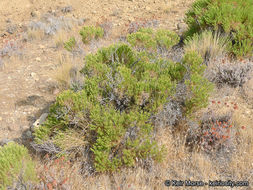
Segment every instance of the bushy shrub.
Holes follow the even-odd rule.
[[[85,65],[81,71],[84,77],[84,82],[83,89],[77,92],[70,90],[65,91],[57,97],[55,104],[51,106],[49,117],[45,123],[34,131],[35,140],[37,144],[41,144],[52,141],[62,152],[68,156],[76,150],[82,150],[86,145],[91,148],[93,155],[92,160],[97,171],[112,171],[118,169],[123,166],[133,166],[136,162],[136,158],[141,159],[151,158],[157,161],[161,161],[163,157],[163,147],[159,147],[153,139],[153,127],[152,116],[161,111],[164,104],[169,101],[175,94],[176,85],[180,81],[184,80],[186,74],[191,76],[192,84],[188,85],[194,95],[187,100],[191,105],[186,108],[191,110],[205,105],[207,85],[201,75],[204,68],[200,66],[202,60],[198,55],[193,53],[186,56],[183,64],[160,58],[144,51],[138,52],[126,44],[117,44],[109,47],[100,49],[97,53],[86,56],[85,61]]]
[[[69,40],[64,43],[64,48],[69,51],[72,51],[76,44],[76,41],[74,37],[71,37]]]
[[[18,182],[22,177],[22,183],[33,182],[34,182],[38,179],[36,177],[35,166],[31,159],[31,158],[28,153],[28,151],[24,146],[20,145],[17,144],[13,142],[9,142],[8,144],[3,146],[4,147],[0,147],[0,189],[4,190],[8,187],[12,187],[14,183]]]
[[[190,10],[186,14],[186,22],[188,25],[189,29],[186,35],[193,35],[194,33],[198,33],[204,30],[209,29],[225,33],[231,36],[232,42],[230,49],[231,52],[238,56],[243,56],[252,55],[253,47],[253,9],[252,0],[233,0],[235,1],[227,0],[218,1],[216,0],[197,0],[192,6]]]
[[[207,106],[209,95],[213,88],[214,87],[212,83],[207,80],[209,79],[204,78],[203,75],[206,68],[206,67],[203,63],[203,59],[195,52],[189,52],[184,56],[183,63],[186,67],[188,71],[189,75],[187,77],[185,81],[188,96],[186,98],[185,103],[186,109],[186,113],[189,114],[196,110],[204,107]]]
[[[141,28],[143,29],[139,29],[137,32],[130,34],[128,34],[127,39],[128,42],[134,47],[135,47],[148,50],[155,50],[160,47],[162,48],[169,49],[173,46],[177,44],[179,41],[179,36],[175,33],[171,31],[162,29],[155,31],[153,29],[149,28]]]
[[[90,40],[95,39],[102,38],[104,35],[104,31],[101,27],[87,26],[85,27],[83,27],[80,32],[80,34],[82,38],[83,43],[85,43],[85,44],[89,42]]]

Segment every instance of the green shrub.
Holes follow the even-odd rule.
[[[192,6],[190,10],[186,14],[186,22],[190,28],[186,34],[191,36],[195,33],[198,33],[202,31],[207,29],[211,29],[216,31],[223,32],[230,35],[232,39],[232,43],[230,49],[231,52],[238,56],[243,56],[252,55],[253,49],[253,7],[252,0],[197,0]]]
[[[80,32],[80,34],[82,38],[83,43],[85,43],[85,44],[89,42],[91,40],[95,38],[95,39],[102,38],[104,35],[104,31],[101,27],[87,26],[85,27],[83,27]]]
[[[196,107],[202,107],[197,104],[204,104],[206,88],[202,82],[202,75],[204,67],[200,67],[202,59],[196,54],[187,55],[183,64],[179,63],[174,63],[170,60],[159,58],[155,55],[144,51],[138,52],[125,44],[118,44],[98,50],[97,53],[86,56],[85,60],[85,64],[81,72],[85,78],[82,90],[75,92],[71,90],[65,91],[57,97],[55,104],[51,107],[49,116],[46,122],[36,130],[34,136],[37,143],[42,143],[51,139],[63,152],[67,154],[77,147],[82,147],[88,144],[93,153],[93,160],[96,170],[101,172],[116,170],[124,166],[133,166],[136,162],[136,158],[141,159],[150,157],[157,161],[163,160],[164,148],[157,145],[153,138],[153,123],[150,119],[152,115],[158,113],[163,106],[175,93],[177,83],[181,82],[189,70],[192,74],[193,90],[194,96],[188,99],[189,103],[189,109],[193,110]],[[196,91],[197,88],[205,90],[199,92]],[[196,79],[195,74],[201,77]]]
[[[180,39],[178,35],[175,33],[171,31],[162,29],[161,29],[157,30],[157,31],[155,35],[156,40],[158,45],[167,49],[171,49],[170,48],[178,43]]]
[[[19,176],[22,176],[23,180],[24,183],[29,182],[27,181],[33,182],[37,181],[35,169],[35,166],[31,159],[31,158],[28,153],[28,151],[23,145],[19,145],[13,142],[9,142],[8,144],[2,147],[0,147],[0,189],[4,190],[8,187],[11,187],[14,183],[18,181]]]
[[[189,78],[185,80],[185,83],[188,89],[188,95],[185,103],[186,105],[186,114],[190,114],[198,109],[205,107],[208,103],[209,94],[213,89],[213,84],[203,77],[203,73],[206,67],[206,66],[201,63],[203,63],[203,59],[195,52],[189,52],[184,56],[183,63],[188,69],[190,74]]]
[[[76,41],[74,37],[71,37],[68,41],[64,43],[64,48],[69,51],[72,51],[76,44]]]
[[[139,30],[136,33],[128,34],[127,39],[127,41],[134,47],[147,49],[145,50],[155,50],[159,47],[165,48],[168,49],[175,45],[179,42],[179,36],[175,33],[171,31],[162,29],[155,31],[153,29],[149,28],[143,28]]]

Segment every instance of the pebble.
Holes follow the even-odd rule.
[[[2,121],[2,117],[0,117],[0,121]]]
[[[16,32],[17,30],[17,26],[15,25],[11,25],[9,26],[8,26],[6,31],[10,34],[12,34]]]
[[[34,131],[34,129],[42,124],[43,124],[46,119],[48,115],[48,113],[43,113],[40,117],[40,118],[35,121],[31,127],[31,130]]]
[[[72,6],[67,6],[61,9],[63,10],[60,10],[64,13],[68,13],[72,11],[73,10]]]
[[[40,50],[41,49],[44,49],[46,47],[42,45],[39,45]]]
[[[37,62],[41,62],[41,58],[39,57],[37,57],[36,60]]]
[[[40,12],[38,11],[32,11],[31,14],[32,17],[39,17],[40,16]]]
[[[36,81],[40,80],[39,79],[36,73],[33,72],[29,75]]]

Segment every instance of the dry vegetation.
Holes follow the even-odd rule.
[[[58,131],[52,135],[66,135],[59,145],[57,139],[49,143],[70,155],[64,156],[52,153],[44,149],[39,153],[37,146],[29,147],[33,156],[39,182],[31,189],[66,190],[98,190],[155,190],[178,189],[178,187],[165,187],[164,180],[186,180],[201,181],[218,180],[249,181],[250,187],[237,188],[251,190],[253,181],[253,107],[247,103],[253,98],[242,95],[243,88],[252,77],[253,62],[252,57],[241,57],[235,60],[230,57],[229,47],[231,39],[227,34],[222,34],[218,31],[204,30],[199,34],[195,34],[178,43],[179,48],[183,53],[197,52],[203,59],[206,66],[205,77],[216,85],[208,100],[207,106],[195,111],[189,115],[177,113],[181,111],[171,109],[169,115],[160,115],[162,121],[154,124],[155,139],[159,146],[165,146],[164,158],[161,163],[157,163],[149,157],[142,159],[136,158],[134,167],[123,167],[118,171],[96,172],[92,160],[95,155],[91,156],[82,130],[73,128],[65,132]],[[54,51],[55,63],[47,75],[55,81],[60,92],[70,89],[78,90],[83,87],[84,77],[79,71],[84,68],[84,60],[86,53],[95,52],[100,47],[114,43],[110,39],[111,26],[104,25],[109,31],[105,30],[106,38],[99,40],[92,39],[88,45],[82,43],[82,38],[78,34],[82,27],[74,25],[71,31],[64,28],[57,30],[54,35],[46,35],[42,29],[35,29],[28,28],[27,38],[30,43],[37,43],[43,40],[51,40]],[[75,37],[76,43],[71,49],[66,50],[65,44],[71,37]],[[207,185],[203,187],[179,187],[183,189],[210,189]],[[13,55],[10,59],[14,62],[22,62],[21,58]],[[232,189],[229,187],[214,187],[213,189]],[[167,14],[171,11],[170,7],[162,11]],[[168,52],[164,51],[161,56],[166,57]],[[174,51],[174,47],[168,51],[173,55]],[[27,184],[23,184],[27,190],[31,187]],[[126,37],[120,40],[126,42]],[[29,140],[34,141],[34,137]],[[174,121],[168,121],[168,118]]]

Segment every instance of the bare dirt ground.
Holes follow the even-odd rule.
[[[49,71],[53,69],[58,60],[57,54],[60,50],[52,48],[55,44],[53,37],[42,40],[33,40],[24,42],[23,37],[19,34],[25,34],[30,21],[39,19],[43,14],[48,13],[55,16],[62,16],[70,18],[85,19],[84,25],[87,25],[107,22],[111,23],[111,32],[109,41],[113,42],[117,38],[127,32],[127,27],[130,22],[145,20],[155,20],[159,22],[159,26],[173,30],[177,30],[177,24],[183,22],[184,14],[192,1],[186,0],[167,1],[159,0],[106,0],[102,1],[96,0],[77,0],[73,1],[67,0],[58,1],[48,0],[0,0],[0,49],[11,49],[15,43],[14,52],[19,52],[14,55],[5,56],[0,54],[0,139],[7,138],[7,139],[18,138],[24,130],[28,129],[35,120],[54,99],[57,91],[54,87],[54,82],[48,75]],[[63,7],[71,6],[67,11],[63,11]]]

